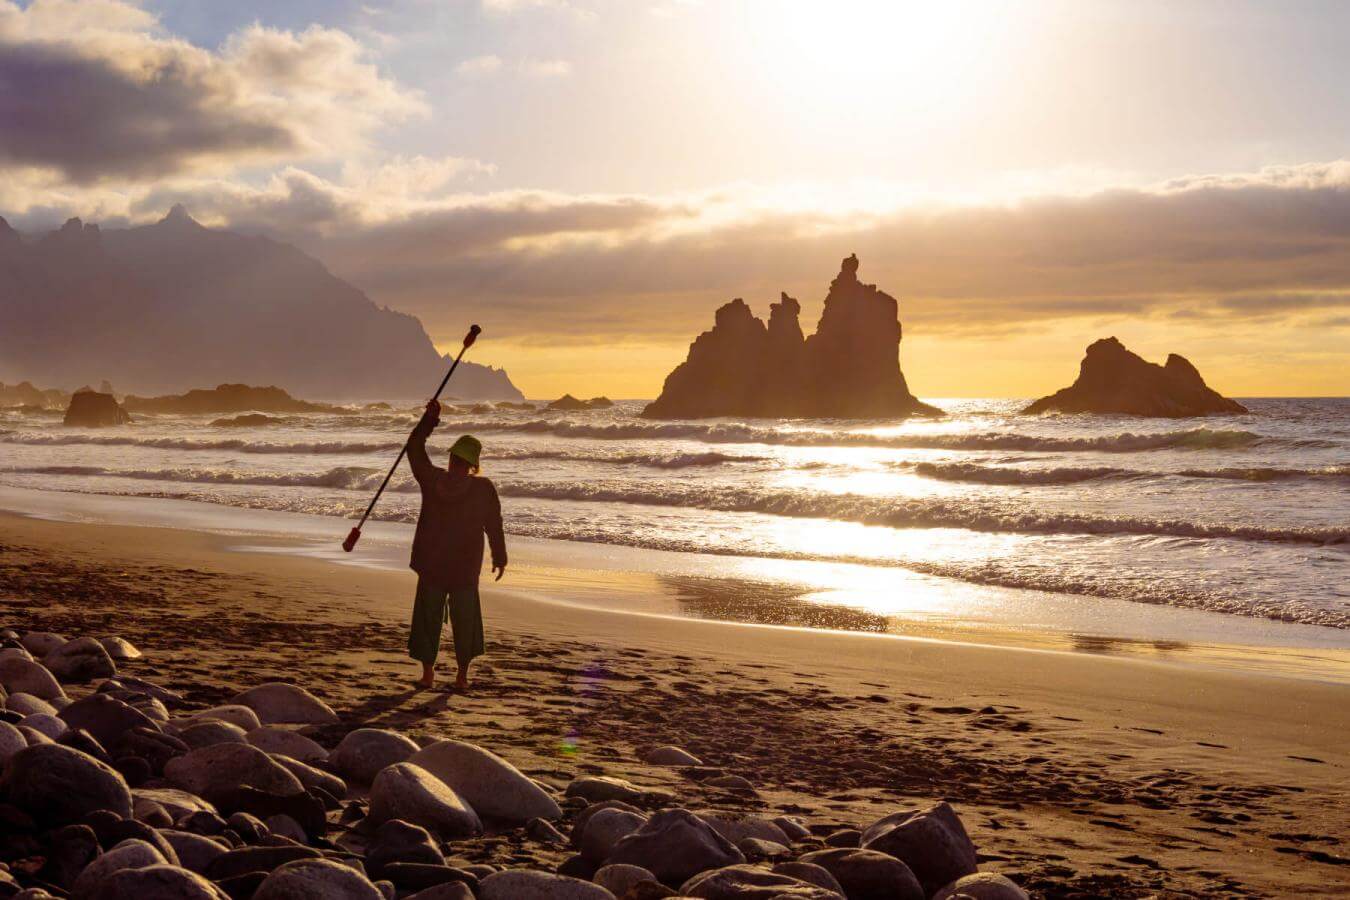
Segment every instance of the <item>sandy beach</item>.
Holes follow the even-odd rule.
[[[641,615],[539,600],[508,589],[522,571],[484,594],[489,651],[470,696],[412,691],[415,666],[403,652],[413,573],[343,566],[290,553],[237,552],[238,538],[187,530],[46,521],[7,513],[0,516],[0,596],[5,624],[72,634],[119,633],[147,651],[129,670],[181,691],[194,706],[213,705],[252,685],[279,679],[305,685],[333,706],[343,720],[318,736],[329,747],[355,726],[386,727],[423,741],[447,736],[491,746],[533,778],[560,789],[579,773],[618,775],[693,808],[797,814],[820,834],[864,825],[889,812],[946,798],[958,809],[981,852],[982,868],[1007,874],[1037,897],[1340,896],[1350,892],[1344,809],[1350,798],[1350,684],[1334,679],[1294,678],[1125,657]],[[516,833],[465,841],[460,855],[473,862],[556,865],[566,854]],[[702,770],[674,770],[643,765],[640,751],[667,743],[682,746],[705,761]],[[732,793],[702,783],[720,774],[741,775],[755,786],[756,794]]]

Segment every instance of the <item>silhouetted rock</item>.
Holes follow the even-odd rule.
[[[313,403],[292,397],[287,391],[274,386],[258,387],[241,384],[221,384],[212,389],[192,389],[183,394],[152,397],[127,396],[123,402],[127,409],[147,413],[179,415],[190,415],[220,413],[239,413],[255,411],[266,413],[309,412],[333,412],[341,409],[328,404]]]
[[[131,422],[131,417],[110,393],[103,393],[92,391],[82,391],[73,394],[63,420],[63,425],[82,427],[101,427],[127,424]]]
[[[0,381],[0,407],[21,407],[24,411],[63,408],[69,404],[70,396],[67,392],[56,389],[39,389],[28,381],[24,381],[10,386]]]
[[[0,228],[0,297],[5,298],[4,324],[0,328],[0,371],[56,385],[112,379],[124,390],[141,394],[173,391],[197,378],[209,384],[230,380],[281,385],[299,394],[343,400],[416,399],[442,376],[451,359],[439,353],[417,318],[383,307],[295,247],[263,237],[203,227],[178,208],[156,224],[101,231],[76,219],[37,240],[20,240],[6,228]],[[523,399],[505,372],[467,360],[460,364],[450,391],[462,399]]]
[[[1163,366],[1148,362],[1127,349],[1114,337],[1097,340],[1088,347],[1077,380],[1069,387],[1035,401],[1022,411],[1028,414],[1049,412],[1118,414],[1175,418],[1216,414],[1239,414],[1249,412],[1241,404],[1222,396],[1207,386],[1197,370],[1187,359],[1171,353]]]
[[[586,400],[581,400],[570,394],[565,394],[564,396],[548,404],[546,409],[550,411],[572,411],[609,408],[613,406],[613,401],[606,397],[597,397]]]
[[[771,307],[767,327],[739,297],[716,311],[714,328],[700,335],[691,346],[688,358],[667,377],[661,396],[642,411],[647,418],[692,418],[729,416],[876,418],[941,413],[912,396],[899,366],[898,352],[901,335],[897,301],[874,286],[863,284],[857,279],[858,259],[850,255],[832,283],[815,334],[804,338],[799,322],[800,304],[786,293]]]

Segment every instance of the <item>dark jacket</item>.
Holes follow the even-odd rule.
[[[477,586],[482,568],[484,533],[490,545],[493,566],[506,566],[507,560],[500,504],[495,488],[488,479],[476,476],[452,477],[448,471],[432,465],[426,450],[426,440],[438,423],[424,415],[409,439],[407,453],[414,476],[420,486],[422,501],[411,553],[411,568],[434,584],[446,588]]]

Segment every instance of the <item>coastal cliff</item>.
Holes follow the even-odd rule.
[[[343,402],[423,399],[451,361],[438,352],[418,318],[383,307],[295,247],[264,237],[201,226],[179,205],[152,225],[108,230],[73,218],[58,230],[29,240],[0,221],[0,378],[28,378],[38,383],[74,385],[111,377],[123,390],[144,394],[167,393],[188,384],[232,382],[281,386],[299,395]],[[447,396],[462,399],[523,400],[505,371],[466,361],[460,365]]]
[[[850,255],[831,284],[815,334],[805,337],[799,323],[800,303],[785,293],[771,306],[767,326],[739,297],[716,310],[714,327],[696,338],[685,361],[669,374],[660,397],[642,411],[647,418],[697,418],[727,416],[869,418],[941,414],[940,410],[918,401],[909,390],[897,358],[902,333],[896,298],[858,280],[858,258]]]

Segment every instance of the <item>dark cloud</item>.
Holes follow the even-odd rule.
[[[220,88],[188,76],[172,57],[161,68],[132,74],[105,58],[83,56],[62,44],[28,44],[0,43],[0,162],[56,169],[69,181],[83,183],[110,176],[150,177],[176,173],[205,156],[282,154],[298,150],[297,136],[284,126],[234,108]]]

